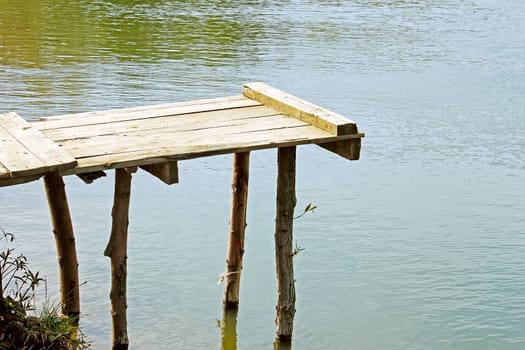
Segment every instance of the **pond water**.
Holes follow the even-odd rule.
[[[239,94],[243,83],[261,80],[355,120],[365,133],[360,161],[348,162],[313,145],[298,148],[297,210],[312,202],[319,208],[295,222],[295,241],[305,249],[295,258],[297,307],[294,349],[525,349],[525,28],[525,2],[480,0],[291,1],[94,1],[0,1],[0,112],[13,111],[28,119],[51,115]],[[273,241],[276,170],[276,151],[272,150],[252,153],[246,248],[239,314],[223,340],[222,287],[217,285],[218,275],[224,270],[228,229],[232,156],[206,158],[180,162],[180,184],[168,187],[141,171],[134,176],[129,231],[129,333],[132,349],[269,349],[273,347],[276,288]],[[65,178],[78,242],[83,329],[96,349],[109,347],[111,336],[109,259],[102,255],[110,229],[113,173],[89,186],[74,177]],[[48,279],[48,299],[58,300],[56,255],[41,181],[0,189],[0,226],[16,235],[17,246]]]

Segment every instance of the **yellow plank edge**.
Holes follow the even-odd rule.
[[[243,95],[249,98],[271,107],[282,113],[292,116],[315,126],[336,136],[358,134],[357,126],[355,122],[335,113],[270,86],[260,82],[244,84]]]
[[[10,148],[4,147],[0,151],[0,160],[10,173],[10,177],[21,177],[42,174],[46,172],[58,171],[74,167],[77,163],[73,157],[34,127],[15,113],[7,113],[5,114],[0,114],[0,125],[3,132],[2,143],[5,143]]]
[[[5,128],[3,126],[2,120],[5,115],[0,115],[0,161],[3,166],[0,170],[1,173],[0,178],[11,178],[19,176],[25,176],[37,174],[45,169],[45,165],[37,158]]]

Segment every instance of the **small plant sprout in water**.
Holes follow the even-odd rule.
[[[318,206],[311,204],[313,203],[309,203],[304,209],[302,213],[294,217],[293,220],[298,219],[302,217],[309,212],[315,212],[315,210],[317,207]],[[297,240],[295,243],[295,246],[293,250],[292,255],[294,257],[296,256],[306,248],[304,248],[298,245]]]
[[[313,213],[317,207],[318,206],[311,204],[313,203],[309,203],[304,209],[302,213],[301,214],[294,217],[294,221],[296,219],[298,219],[305,215],[306,213],[311,212]]]
[[[292,255],[293,256],[295,257],[296,256],[301,252],[305,250],[306,249],[298,245],[297,240],[295,243],[295,246],[293,250]]]

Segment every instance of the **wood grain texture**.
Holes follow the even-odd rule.
[[[282,113],[289,115],[309,123],[334,135],[346,135],[357,134],[357,127],[356,123],[346,118],[326,109],[287,93],[263,83],[259,82],[245,84],[243,91],[244,96],[248,97],[277,110]]]
[[[141,166],[142,169],[148,172],[156,177],[165,183],[169,185],[174,184],[179,182],[178,169],[178,165],[177,161],[169,161],[167,162]]]
[[[245,86],[244,91],[245,96],[235,96],[211,99],[74,114],[50,117],[23,126],[29,130],[42,134],[50,144],[48,149],[39,147],[34,153],[4,128],[0,128],[0,140],[3,146],[0,150],[0,185],[26,182],[51,171],[60,170],[63,175],[80,174],[130,166],[148,167],[157,164],[192,158],[250,151],[268,148],[286,147],[312,143],[352,160],[359,158],[360,142],[349,140],[363,137],[354,122],[320,107],[262,83],[252,83]],[[65,153],[77,161],[77,166],[61,165],[55,167],[42,163],[40,156],[52,154],[57,150]],[[16,133],[20,131],[20,127],[15,127]],[[11,179],[18,176],[17,182]],[[173,183],[174,178],[166,179]]]
[[[80,295],[79,286],[78,263],[74,232],[65,189],[65,185],[61,176],[56,172],[45,175],[44,179],[44,183],[51,217],[59,264],[62,314],[73,318],[73,324],[78,325],[78,318],[80,314]]]
[[[46,172],[52,172],[74,167],[76,164],[76,160],[38,130],[31,124],[27,122],[15,113],[8,113],[4,114],[0,114],[0,161],[3,165],[0,168],[0,178],[6,178],[5,169],[7,169],[10,178],[29,176]]]
[[[296,146],[278,149],[277,203],[276,212],[275,239],[276,265],[277,279],[278,299],[276,308],[277,312],[276,321],[277,328],[276,333],[278,338],[283,339],[291,339],[293,332],[293,324],[295,312],[295,300],[296,302],[293,262],[294,257],[293,250],[293,224],[294,210],[296,203],[295,189],[296,171]]]
[[[226,268],[224,296],[223,303],[226,308],[236,308],[239,302],[240,281],[243,263],[242,262],[244,251],[244,246],[246,223],[247,204],[248,194],[249,168],[250,152],[234,153],[232,188],[232,196],[230,216],[230,227],[228,249],[226,263]]]
[[[358,160],[360,156],[361,142],[361,138],[357,138],[355,139],[349,139],[318,144],[318,146],[337,154],[346,159],[351,160]]]
[[[43,118],[34,124],[38,129],[43,130],[55,128],[75,127],[85,125],[102,124],[133,120],[147,119],[166,116],[175,116],[181,114],[204,112],[260,105],[262,104],[242,96],[233,96],[207,100],[200,100],[169,104],[146,106],[100,111],[81,113],[66,115]]]
[[[110,257],[111,261],[111,289],[110,293],[113,337],[113,349],[127,349],[129,344],[127,329],[127,244],[129,217],[129,207],[132,175],[124,169],[115,169],[115,186],[113,207],[112,214],[112,223],[110,239],[103,255]]]
[[[210,139],[204,144],[198,140],[190,140],[186,143],[165,145],[159,145],[150,149],[135,150],[123,149],[114,153],[95,154],[89,157],[78,158],[78,167],[64,173],[87,172],[136,165],[150,164],[174,160],[181,160],[209,156],[281,147],[315,143],[320,140],[327,141],[339,140],[339,138],[329,134],[312,126],[305,126],[278,130],[265,130],[239,135],[228,135],[228,137]]]

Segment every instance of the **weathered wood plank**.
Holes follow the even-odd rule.
[[[156,145],[150,149],[145,149],[138,151],[123,150],[113,154],[94,154],[85,158],[79,158],[77,168],[64,171],[64,174],[69,174],[116,168],[134,165],[150,164],[173,160],[179,160],[247,151],[307,144],[340,140],[342,138],[330,134],[315,127],[309,125],[299,127],[274,130],[265,130],[235,135],[228,135],[221,138],[210,139],[207,144],[194,140],[185,144],[163,145]]]
[[[141,107],[138,109],[121,109],[93,112],[74,114],[64,116],[50,117],[34,123],[37,128],[41,130],[71,127],[76,127],[84,125],[105,124],[120,121],[126,121],[144,119],[150,119],[160,117],[202,112],[208,112],[217,110],[230,109],[260,105],[259,102],[240,96],[241,97],[216,99],[211,102],[198,103],[198,101],[193,101],[185,103],[179,103],[157,106]]]
[[[221,125],[225,122],[232,123],[238,120],[255,118],[268,116],[277,114],[274,109],[264,106],[249,106],[223,110],[182,114],[174,116],[173,115],[161,116],[155,118],[118,121],[110,123],[81,125],[77,127],[49,129],[42,130],[45,135],[56,142],[64,140],[87,138],[99,136],[118,134],[132,134],[153,132],[168,133],[172,130],[181,131],[210,128]]]
[[[360,156],[361,142],[361,138],[354,139],[350,139],[338,141],[317,144],[319,146],[339,155],[349,160],[358,160]]]
[[[34,175],[40,173],[47,167],[25,147],[9,132],[0,125],[0,160],[3,166],[0,170],[2,173],[1,178],[10,178]]]
[[[229,101],[244,100],[245,98],[241,95],[234,96],[220,97],[215,98],[192,100],[166,103],[153,105],[144,105],[131,107],[111,109],[77,113],[66,114],[51,116],[40,117],[39,121],[65,120],[73,117],[83,117],[104,116],[108,114],[117,114],[121,113],[126,114],[132,112],[139,112],[148,111],[156,109],[161,109],[177,107],[194,106],[198,107],[202,105],[220,103]]]
[[[242,137],[243,134],[248,134],[255,131],[269,131],[286,128],[292,128],[309,125],[298,120],[291,118],[276,118],[271,116],[258,119],[256,123],[249,120],[234,121],[226,120],[217,124],[212,128],[203,128],[188,130],[180,130],[177,128],[166,128],[163,130],[155,130],[145,131],[141,133],[127,133],[121,134],[105,135],[89,138],[69,140],[64,140],[60,143],[62,147],[77,158],[81,158],[99,154],[106,154],[118,152],[125,150],[137,150],[183,144],[193,144],[197,143],[201,144],[212,143],[216,140],[220,140],[235,135]]]
[[[177,161],[171,161],[167,162],[140,166],[142,169],[148,172],[158,178],[165,183],[169,185],[174,184],[179,182],[178,169],[178,165]]]
[[[45,171],[49,172],[62,170],[76,166],[76,160],[43,134],[15,113],[0,114],[0,125],[4,132],[1,131],[0,138],[5,143],[0,151],[0,158],[4,166],[8,168],[12,177],[33,175]],[[7,138],[7,134],[11,134],[11,139]]]
[[[355,122],[333,112],[272,87],[263,83],[257,82],[244,85],[243,92],[244,96],[251,98],[275,109],[282,113],[289,115],[309,123],[323,130],[325,130],[335,135],[349,135],[357,133],[357,127]]]

